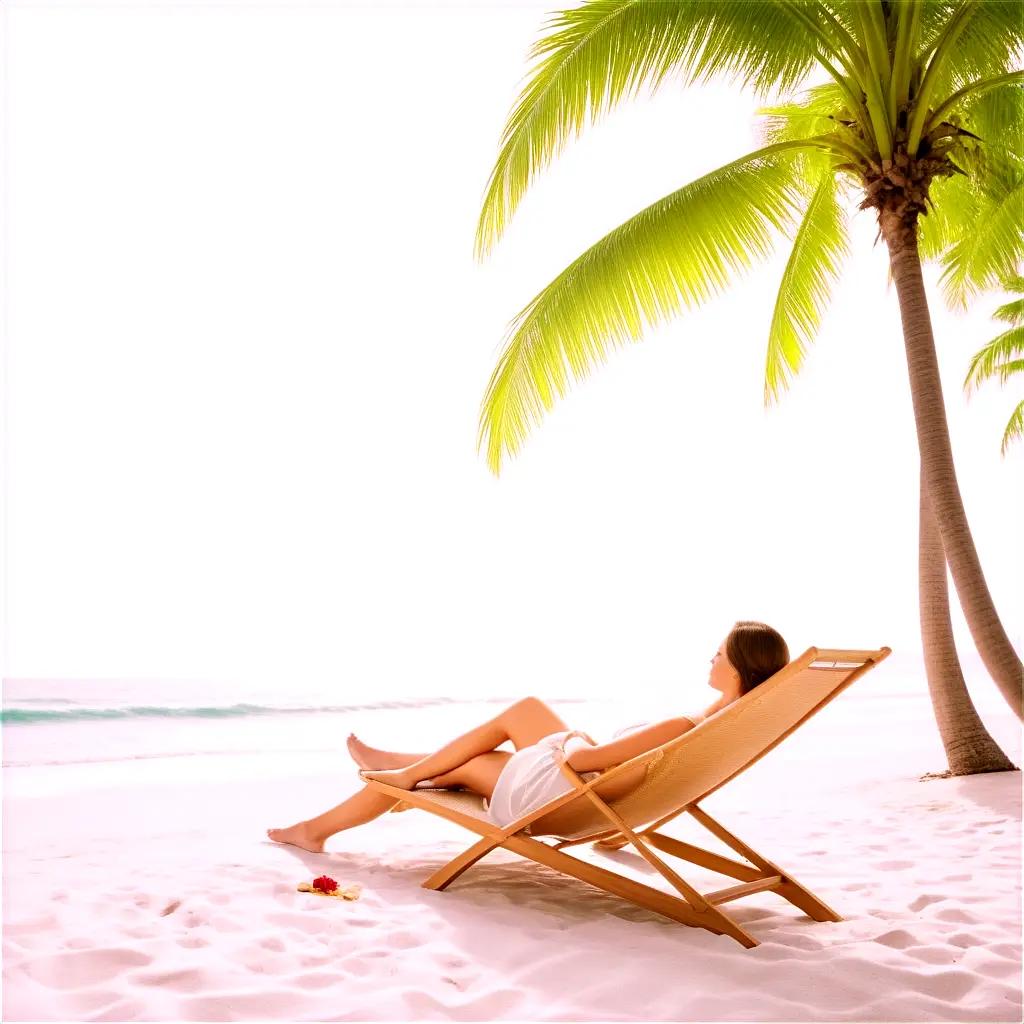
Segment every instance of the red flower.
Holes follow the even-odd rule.
[[[333,879],[325,875],[314,879],[312,884],[314,888],[322,892],[330,893],[335,891],[338,887],[338,883]]]

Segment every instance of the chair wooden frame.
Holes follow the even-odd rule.
[[[586,882],[681,923],[729,936],[749,949],[759,942],[720,906],[759,892],[773,891],[816,921],[841,921],[841,916],[772,861],[768,860],[731,833],[699,806],[700,802],[759,760],[857,679],[889,655],[890,648],[866,651],[810,648],[772,678],[795,675],[809,667],[850,673],[843,681],[792,726],[711,789],[637,831],[594,791],[594,786],[636,766],[650,762],[685,739],[689,733],[605,771],[588,782],[564,762],[560,766],[574,788],[502,829],[485,819],[432,800],[429,790],[403,790],[372,779],[366,783],[407,805],[429,811],[479,834],[480,839],[421,883],[426,889],[443,890],[492,850],[500,847]],[[678,896],[561,852],[566,847],[624,835],[644,860],[666,879]],[[585,795],[594,806],[596,824],[582,836],[548,844],[528,834],[530,823]],[[660,829],[684,811],[749,863],[726,857],[663,834]],[[653,851],[657,851],[737,880],[738,884],[701,894]]]

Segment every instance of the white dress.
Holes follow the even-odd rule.
[[[484,799],[484,808],[492,822],[502,828],[540,806],[569,791],[573,785],[560,768],[558,750],[564,738],[566,756],[590,743],[577,732],[567,730],[551,734],[538,741],[515,752],[501,770],[490,800]],[[587,771],[580,776],[588,781],[601,773]]]
[[[498,777],[490,800],[484,799],[484,808],[491,822],[502,828],[571,789],[573,785],[560,768],[558,749],[564,738],[566,757],[581,747],[590,746],[589,741],[577,731],[567,730],[550,734],[534,744],[516,751],[503,767]],[[619,730],[614,734],[613,738],[650,724],[645,722]],[[579,773],[586,782],[602,773],[596,771]],[[702,712],[686,716],[698,724],[702,717]]]

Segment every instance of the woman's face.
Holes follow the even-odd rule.
[[[711,660],[711,666],[708,683],[711,687],[725,694],[737,694],[740,686],[740,677],[738,672],[728,659],[726,652],[726,643],[724,639],[718,650]]]

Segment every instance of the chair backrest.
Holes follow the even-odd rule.
[[[633,828],[638,828],[707,797],[765,755],[863,674],[890,654],[890,648],[867,651],[811,648],[763,683],[678,738],[662,746],[649,767],[644,781],[633,791],[609,805]],[[577,830],[571,838],[588,834],[588,830]]]

